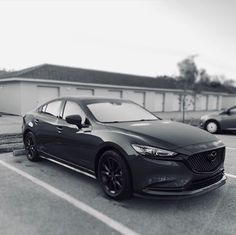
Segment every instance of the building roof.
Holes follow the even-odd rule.
[[[127,86],[144,87],[148,88],[171,89],[180,89],[177,81],[173,78],[166,76],[153,77],[134,75],[118,73],[87,69],[78,68],[63,66],[47,64],[36,66],[17,71],[12,72],[5,74],[0,74],[0,80],[4,78],[10,78],[39,79],[48,80],[73,82],[99,84],[112,85]],[[210,86],[205,86],[201,89],[205,91],[231,93],[233,92],[223,86],[214,87]]]

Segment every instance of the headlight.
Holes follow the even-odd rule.
[[[200,120],[204,121],[208,119],[208,117],[209,116],[205,115],[201,117]]]
[[[145,156],[149,156],[166,157],[171,157],[175,155],[177,155],[177,153],[167,150],[153,147],[149,146],[138,145],[136,144],[132,144],[132,146],[135,150],[138,153]]]

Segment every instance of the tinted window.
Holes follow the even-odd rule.
[[[78,104],[74,102],[68,101],[67,101],[64,109],[63,118],[64,120],[67,116],[72,115],[80,115],[82,119],[82,123],[84,123],[86,117],[84,113]]]
[[[129,121],[150,120],[157,120],[158,118],[147,111],[141,107],[133,103],[125,102],[103,102],[99,103],[95,103],[89,104],[87,106],[92,113],[98,121],[103,122],[123,122]]]
[[[61,103],[61,101],[53,101],[55,102],[48,103],[46,107],[45,108],[43,107],[42,112],[52,115],[57,117],[59,114]],[[45,111],[43,111],[44,108]]]

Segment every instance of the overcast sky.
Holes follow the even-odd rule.
[[[178,73],[176,64],[185,57],[193,54],[197,55],[196,62],[199,68],[206,68],[209,74],[223,74],[230,78],[236,78],[236,0],[181,0],[127,1],[123,0],[117,1],[90,1],[11,1],[0,1],[0,68],[19,69],[44,63],[48,63],[103,70],[152,76],[161,75],[173,75]]]

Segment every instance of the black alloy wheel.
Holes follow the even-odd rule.
[[[31,161],[38,161],[40,159],[39,156],[39,155],[37,151],[37,147],[34,135],[32,135],[34,134],[30,132],[28,133],[27,133],[25,138],[24,141],[25,148],[26,154],[27,159]]]
[[[124,199],[130,197],[132,192],[130,174],[127,166],[120,154],[112,150],[109,150],[104,153],[101,157],[99,163],[98,170],[98,174],[99,180],[106,195],[114,199]]]

